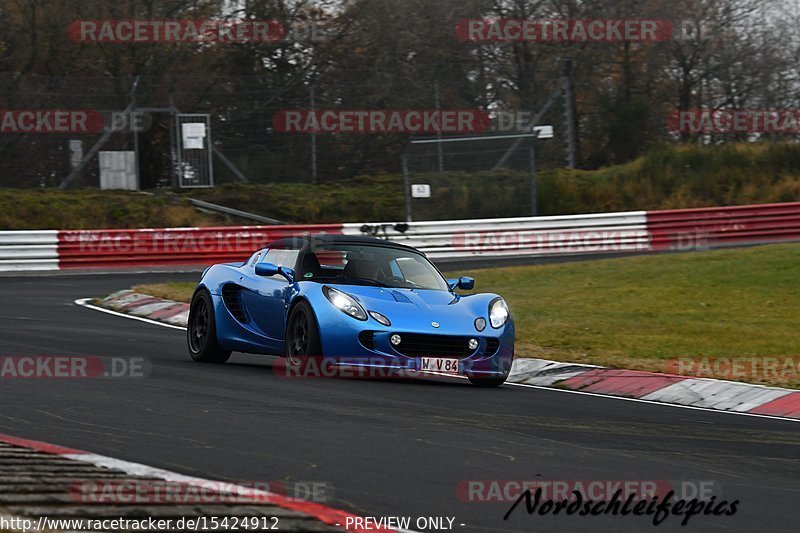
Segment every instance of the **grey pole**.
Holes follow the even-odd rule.
[[[438,171],[442,173],[444,169],[443,152],[443,147],[440,141],[437,145],[437,155]],[[437,112],[441,110],[440,103],[440,97],[438,80],[434,80],[434,89],[435,107]],[[437,131],[437,139],[441,140],[442,136],[441,130]]]
[[[316,133],[312,131],[311,134],[311,167],[312,183],[317,184],[317,142]],[[315,80],[312,80],[310,87],[310,104],[311,112],[315,113],[316,109],[315,96]]]
[[[560,82],[557,88],[549,97],[543,106],[538,112],[529,125],[532,132],[535,127],[544,116],[559,96],[561,96],[564,87],[562,82]],[[503,167],[514,151],[518,149],[523,140],[523,136],[519,136],[512,144],[491,170],[498,170]]]
[[[410,187],[408,171],[408,162],[407,151],[404,151],[402,157],[403,184],[404,188],[405,210],[405,214],[406,222],[412,222],[411,200],[410,193]]]
[[[127,122],[133,128],[134,154],[134,168],[136,183],[136,189],[141,190],[139,158],[139,139],[137,127],[133,125],[134,117],[137,110],[136,103],[136,98],[135,94],[141,77],[137,75],[132,88],[130,98],[132,106],[131,111],[127,118]]]
[[[176,114],[174,102],[174,90],[175,78],[173,77],[171,81],[168,96],[168,103],[170,126],[169,130],[170,138],[171,185],[174,190],[179,190],[179,180],[177,163],[177,145],[178,139],[176,123]]]
[[[536,158],[535,151],[536,137],[532,137],[529,152],[529,173],[530,183],[531,205],[531,216],[537,216],[537,177]]]
[[[572,60],[568,58],[564,61],[562,78],[564,105],[564,115],[567,146],[567,168],[574,169],[576,165],[576,146],[575,148],[576,138],[574,128],[573,94],[572,81]]]

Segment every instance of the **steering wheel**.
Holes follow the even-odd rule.
[[[414,287],[420,287],[420,285],[414,282],[398,276],[389,276],[383,281],[391,284],[397,284],[409,286]]]

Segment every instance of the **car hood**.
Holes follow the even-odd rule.
[[[451,332],[474,331],[474,321],[478,316],[487,317],[489,302],[497,296],[488,294],[478,294],[462,296],[447,291],[395,288],[354,285],[335,285],[330,286],[354,297],[369,311],[376,311],[387,317],[392,323],[393,328],[404,328],[416,330],[421,328],[429,330],[432,322],[440,323],[440,332]]]

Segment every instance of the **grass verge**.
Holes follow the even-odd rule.
[[[714,377],[789,387],[800,388],[800,379],[785,357],[792,356],[798,361],[800,342],[800,286],[797,282],[797,266],[800,261],[800,244],[789,244],[699,253],[669,254],[552,265],[516,267],[460,272],[475,277],[478,291],[499,293],[507,299],[518,326],[517,355],[622,368],[664,372],[675,358],[751,358],[776,357],[785,371],[778,376],[758,371],[741,376],[730,373]],[[187,302],[194,288],[192,282],[135,286],[137,291]]]
[[[186,199],[174,194],[156,194],[116,191],[106,191],[87,189],[64,191],[48,189],[32,189],[24,190],[2,189],[0,193],[0,230],[75,229],[115,229],[229,225],[244,222],[240,219],[202,213],[193,207]]]

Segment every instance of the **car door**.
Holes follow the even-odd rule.
[[[255,261],[253,264],[243,268],[243,277],[240,283],[244,289],[243,296],[244,304],[255,327],[268,338],[266,341],[274,351],[282,351],[286,324],[286,318],[285,314],[289,299],[294,290],[285,277],[278,275],[268,277],[255,275]],[[271,263],[277,265],[294,269],[300,250],[280,249],[272,249],[263,254],[258,262]]]

